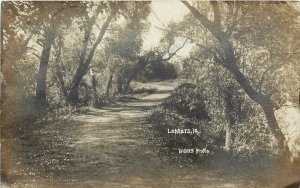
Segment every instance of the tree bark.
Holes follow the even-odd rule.
[[[80,64],[77,69],[73,78],[72,84],[70,90],[68,99],[70,103],[74,105],[78,103],[79,102],[78,91],[79,86],[82,79],[85,74],[86,74],[89,64]]]
[[[91,103],[93,103],[90,105],[94,106],[96,105],[98,96],[97,93],[97,82],[95,74],[93,74],[92,77],[92,82],[91,80],[92,88],[92,99]]]
[[[83,61],[80,60],[79,66],[78,66],[72,81],[71,88],[69,94],[69,99],[70,103],[74,105],[78,103],[79,101],[78,92],[78,88],[81,81],[85,74],[86,74],[89,67],[91,63],[96,50],[98,46],[102,40],[107,29],[113,17],[115,16],[116,12],[112,12],[106,20],[102,27],[100,32],[98,36],[89,53],[84,61],[82,60]]]
[[[55,67],[56,73],[55,78],[57,81],[59,85],[62,92],[63,93],[66,100],[68,99],[68,93],[63,76],[62,70],[64,70],[63,66],[60,61],[61,61],[61,53],[62,47],[61,45],[63,44],[59,44],[55,62]]]
[[[233,98],[233,89],[235,89],[231,86],[227,86],[229,87],[226,87],[225,92],[224,90],[225,96],[226,111],[229,121],[225,126],[226,135],[225,138],[225,147],[224,147],[229,153],[232,149],[232,127],[236,122],[234,115],[234,111]]]
[[[42,53],[40,58],[40,62],[39,69],[37,77],[36,96],[36,102],[38,106],[43,108],[47,105],[46,90],[46,82],[47,72],[49,60],[52,44],[54,42],[55,38],[55,32],[51,29],[53,28],[47,28],[45,32],[45,39],[44,41]]]
[[[274,112],[274,103],[270,97],[256,91],[255,90],[247,79],[240,71],[237,67],[238,66],[224,66],[226,69],[234,75],[236,79],[239,84],[250,98],[258,104],[260,105],[260,106],[263,110],[268,123],[268,125],[278,144],[279,154],[279,160],[288,162],[287,161],[291,156],[288,146],[285,141],[285,138],[279,126],[276,118]]]
[[[290,151],[285,151],[288,149],[286,143],[284,135],[281,130],[279,126],[278,125],[274,112],[274,108],[273,104],[271,100],[268,100],[261,104],[260,104],[265,114],[266,118],[268,122],[268,124],[271,130],[278,142],[279,148],[280,151],[281,149],[284,153],[288,153]]]
[[[106,85],[106,90],[105,95],[106,93],[106,98],[109,99],[109,94],[112,83],[113,75],[111,74],[108,79]]]
[[[270,97],[256,91],[252,86],[249,81],[239,69],[237,64],[237,60],[234,52],[233,47],[228,36],[216,25],[199,12],[196,8],[192,6],[186,1],[181,2],[189,9],[196,19],[197,19],[201,22],[203,26],[207,28],[218,41],[220,46],[224,53],[224,58],[225,59],[221,60],[215,57],[216,61],[220,64],[226,69],[233,74],[236,80],[250,98],[261,106],[265,114],[266,120],[267,118],[269,128],[270,128],[272,133],[277,140],[280,154],[279,156],[280,160],[284,158],[284,160],[290,158],[291,154],[287,145],[285,142],[285,138],[277,122],[276,118],[274,114],[274,109],[273,102]]]
[[[135,77],[136,77],[138,73],[142,70],[150,63],[154,62],[156,60],[149,61],[148,58],[142,57],[140,57],[137,64],[135,64],[133,68],[129,72],[129,74],[125,74],[124,77],[126,77],[125,80],[125,82],[122,88],[122,94],[124,94],[128,91],[130,84]]]
[[[225,131],[225,144],[224,149],[229,152],[231,152],[232,148],[232,133],[231,135],[232,131],[231,132],[232,128],[230,123],[229,122],[227,125],[226,123],[225,129],[226,133]]]

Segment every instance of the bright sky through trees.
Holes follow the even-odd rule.
[[[150,47],[154,47],[158,46],[159,42],[163,35],[163,31],[159,30],[157,27],[161,28],[165,28],[171,21],[177,22],[183,19],[184,15],[185,15],[190,11],[179,1],[153,1],[151,4],[151,12],[148,18],[148,19],[151,24],[149,31],[144,34],[144,49],[147,50],[152,48]],[[187,45],[177,53],[180,56],[184,56],[188,55],[189,51],[190,51],[191,45]]]

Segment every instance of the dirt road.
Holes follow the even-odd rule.
[[[20,183],[16,183],[13,187],[116,187],[120,188],[124,187],[253,187],[253,186],[237,178],[230,178],[208,171],[175,167],[166,160],[159,157],[157,151],[143,140],[140,135],[144,128],[142,120],[150,108],[158,104],[169,95],[177,84],[174,82],[154,82],[156,83],[138,84],[137,87],[153,88],[157,90],[149,95],[143,96],[136,100],[129,102],[121,102],[109,107],[101,108],[103,109],[87,108],[83,112],[78,113],[72,117],[74,120],[74,126],[70,125],[62,127],[50,128],[56,134],[48,134],[40,135],[41,141],[32,141],[42,143],[51,149],[36,148],[34,156],[27,156],[27,167],[35,166],[36,170],[28,174]],[[37,144],[29,145],[31,152]]]

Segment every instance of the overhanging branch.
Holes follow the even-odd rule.
[[[174,53],[169,54],[169,57],[161,59],[160,61],[167,61],[171,59],[172,57],[176,55],[176,53],[184,47],[188,40],[187,38],[182,45],[173,52]]]

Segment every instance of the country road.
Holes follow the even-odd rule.
[[[56,126],[50,127],[48,131],[36,131],[35,134],[38,139],[32,140],[32,144],[25,145],[27,149],[21,149],[25,153],[22,157],[27,159],[21,164],[27,168],[26,173],[18,175],[19,181],[11,187],[37,187],[41,188],[60,187],[105,187],[115,187],[119,188],[136,187],[242,187],[254,187],[253,182],[223,175],[210,171],[202,169],[193,169],[176,167],[172,165],[165,159],[158,155],[158,152],[152,147],[141,137],[141,133],[146,130],[143,123],[143,118],[149,111],[153,107],[162,102],[165,98],[169,96],[178,83],[174,82],[153,82],[155,83],[137,84],[136,87],[141,88],[150,88],[155,89],[154,93],[147,95],[141,96],[137,99],[127,102],[119,102],[111,106],[99,109],[93,108],[86,108],[72,116],[74,125]]]

